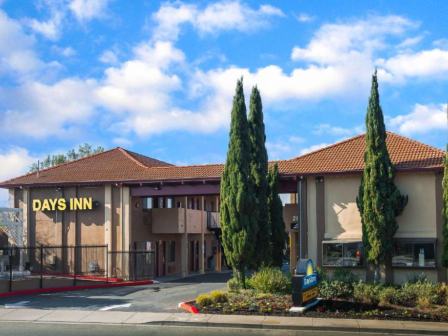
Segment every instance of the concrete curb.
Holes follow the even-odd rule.
[[[44,293],[57,292],[70,291],[91,289],[102,288],[120,287],[144,285],[153,284],[153,280],[147,280],[143,281],[124,282],[95,285],[72,286],[66,287],[45,288],[39,289],[18,291],[3,293],[0,294],[0,298],[3,297],[7,297],[20,295],[35,294],[40,294]]]

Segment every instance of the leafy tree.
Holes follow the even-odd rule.
[[[448,268],[448,143],[447,145],[447,149],[444,160],[444,175],[442,184],[444,192],[443,195],[443,210],[442,214],[443,220],[442,234],[443,238],[442,243],[442,265],[446,268]],[[448,106],[447,108],[447,116],[448,114]]]
[[[37,163],[33,163],[30,167],[29,172],[33,172],[39,169],[43,169],[47,168],[67,162],[68,162],[90,155],[105,151],[103,147],[99,146],[92,150],[93,146],[86,143],[84,145],[80,145],[77,153],[74,149],[69,150],[67,154],[48,155],[44,160],[40,161],[40,167],[38,167]]]
[[[250,99],[249,128],[249,134],[251,145],[251,170],[255,185],[255,192],[257,212],[258,228],[256,239],[256,244],[260,247],[253,259],[254,265],[252,266],[256,269],[262,266],[268,266],[271,262],[271,247],[270,243],[271,229],[268,222],[267,195],[268,156],[265,144],[266,140],[265,127],[263,120],[263,108],[260,93],[257,87],[253,87]]]
[[[267,207],[268,211],[268,221],[270,226],[271,234],[272,258],[272,265],[275,267],[282,267],[283,263],[285,243],[285,226],[283,218],[283,206],[279,194],[279,172],[277,162],[269,170],[267,179],[268,185]]]
[[[361,215],[364,247],[368,262],[372,263],[375,267],[375,283],[379,283],[381,275],[379,267],[391,254],[393,247],[393,238],[398,228],[396,217],[401,215],[408,201],[408,196],[401,195],[394,182],[394,168],[390,159],[386,143],[387,137],[378,89],[377,75],[375,70],[372,80],[372,86],[366,118],[366,137],[365,166],[357,201],[357,205]]]
[[[256,217],[253,216],[256,209],[256,199],[254,195],[254,184],[251,172],[250,138],[248,132],[248,126],[242,78],[237,83],[232,109],[228,151],[225,165],[221,180],[220,193],[220,220],[222,231],[222,241],[226,257],[235,270],[235,275],[241,286],[245,288],[245,269],[252,265],[255,248],[254,238],[258,228]]]

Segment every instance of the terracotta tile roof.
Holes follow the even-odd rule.
[[[116,148],[111,150],[43,170],[41,170],[39,179],[36,173],[29,174],[0,183],[0,187],[6,187],[16,185],[37,185],[75,183],[86,184],[95,183],[137,181],[141,182],[145,181],[195,179],[219,179],[224,168],[223,164],[183,166],[175,166],[120,148]],[[289,160],[278,161],[280,173],[285,175],[292,174],[296,175],[357,172],[361,171],[364,166],[365,134],[355,137],[318,150]],[[443,163],[444,151],[418,142],[388,131],[387,144],[392,161],[397,170],[416,169],[443,169]]]
[[[320,173],[362,171],[364,167],[365,134],[357,136],[335,144],[301,156],[289,160],[279,161],[279,172],[284,173],[294,172],[292,173],[315,174]],[[443,168],[443,163],[444,151],[396,134],[388,131],[386,141],[391,160],[396,170],[415,169]]]

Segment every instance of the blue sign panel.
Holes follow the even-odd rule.
[[[302,289],[304,290],[315,286],[318,284],[318,276],[317,272],[314,271],[314,265],[311,259],[308,259],[306,267],[306,275],[303,279]]]

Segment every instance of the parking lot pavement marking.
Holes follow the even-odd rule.
[[[4,305],[6,309],[11,309],[11,308],[13,309],[23,307],[27,305],[27,304],[31,302],[29,301],[23,301],[19,302],[10,304],[6,304]]]
[[[102,311],[106,311],[118,308],[127,308],[131,306],[131,303],[129,303],[127,304],[117,305],[107,306],[98,310]]]

